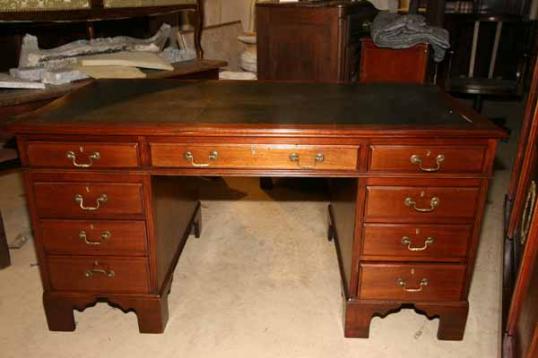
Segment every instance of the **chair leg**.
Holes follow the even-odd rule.
[[[8,246],[7,243],[7,238],[6,238],[4,226],[1,211],[0,214],[0,269],[2,269],[7,267],[11,264]]]
[[[479,113],[481,113],[483,108],[483,96],[481,95],[477,95],[474,97],[473,104],[473,109],[474,109]]]
[[[265,191],[268,191],[273,189],[274,188],[274,184],[272,178],[268,177],[260,177],[259,182],[260,184],[260,188]]]

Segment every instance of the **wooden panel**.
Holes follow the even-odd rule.
[[[334,179],[330,180],[330,193],[331,198],[330,217],[332,228],[335,232],[329,234],[335,234],[337,253],[342,277],[345,287],[345,292],[348,298],[351,291],[352,280],[357,280],[356,270],[352,270],[353,264],[353,260],[356,219],[357,215],[357,198],[358,180],[355,178],[351,179],[346,178],[342,179]]]
[[[56,183],[38,182],[33,184],[37,214],[43,218],[81,218],[102,217],[122,215],[138,215],[143,214],[142,193],[142,184],[134,183],[127,183],[123,184],[113,183]],[[83,201],[76,201],[77,195]]]
[[[529,354],[537,349],[535,339],[538,320],[538,305],[536,304],[538,299],[538,211],[535,210],[532,216],[530,227],[522,256],[515,287],[513,293],[506,329],[507,335],[512,337],[514,341],[514,350],[516,353],[516,357],[535,357]]]
[[[369,37],[362,40],[362,49],[360,69],[360,82],[366,83],[381,82],[422,83],[426,83],[426,77],[429,54],[429,49],[427,45],[419,45],[406,49],[398,49],[378,48]]]
[[[146,226],[143,221],[106,221],[58,220],[41,220],[39,226],[41,241],[47,253],[52,254],[93,255],[143,255],[147,254],[147,243]]]
[[[147,259],[141,258],[75,257],[49,257],[48,261],[49,277],[52,286],[54,290],[63,291],[90,291],[97,294],[101,292],[137,292],[141,293],[148,292],[149,288],[148,283],[148,268]]]
[[[327,170],[357,170],[358,146],[320,146],[298,145],[267,145],[259,144],[245,145],[207,144],[200,145],[176,143],[150,143],[152,166],[156,167],[169,168],[177,167],[182,168],[203,167],[216,168],[255,169],[304,169]],[[187,153],[192,153],[192,159],[185,158]],[[290,160],[293,154],[297,155],[296,161]],[[210,159],[213,152],[218,154]]]
[[[454,173],[452,172],[481,173],[484,169],[484,162],[487,147],[481,146],[448,146],[388,145],[374,145],[370,147],[370,156],[369,171],[378,171],[412,172],[427,173]]]
[[[340,54],[338,50],[339,34],[338,9],[324,8],[313,9],[305,8],[269,8],[257,6],[256,10],[258,42],[258,76],[260,80],[281,80],[338,82],[338,70]]]
[[[467,254],[468,242],[472,233],[472,227],[469,225],[430,225],[388,224],[365,224],[363,234],[363,255],[376,256],[419,257],[423,259],[434,258],[464,258]]]
[[[159,290],[166,281],[168,275],[172,275],[176,264],[186,242],[189,233],[191,229],[192,219],[198,209],[198,186],[201,185],[197,178],[181,177],[152,177],[152,189],[153,217],[155,224],[155,234],[157,238],[156,246],[157,254],[157,286]]]
[[[137,143],[97,143],[71,142],[29,142],[26,148],[26,152],[28,159],[28,164],[33,167],[66,168],[85,168],[134,168],[139,166],[139,160],[138,147]]]
[[[258,43],[258,77],[263,80],[273,80],[284,81],[297,80],[313,82],[349,82],[356,80],[359,64],[359,43],[360,37],[367,32],[364,24],[372,21],[378,11],[368,2],[304,2],[281,4],[257,3],[256,10],[256,19]]]
[[[428,186],[422,187],[376,186],[367,186],[367,193],[366,214],[367,221],[378,221],[391,220],[400,222],[411,221],[429,221],[441,219],[451,219],[460,220],[464,219],[472,221],[476,212],[479,188],[475,187],[433,187]],[[436,206],[432,203],[437,199],[438,205]],[[411,201],[411,205],[407,205],[407,201]],[[417,210],[425,210],[424,213]]]
[[[460,300],[464,284],[466,267],[462,265],[393,264],[363,264],[361,266],[361,279],[359,297],[363,299],[384,299],[410,301],[455,301]]]

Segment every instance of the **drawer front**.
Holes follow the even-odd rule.
[[[367,190],[366,221],[394,221],[399,222],[442,219],[467,220],[473,219],[478,205],[479,188],[473,187],[426,187],[368,186]]]
[[[52,254],[93,255],[143,255],[147,254],[146,226],[144,221],[95,221],[73,220],[68,221],[64,220],[41,220],[39,225],[41,241],[47,253]]]
[[[449,265],[441,264],[437,265],[385,264],[361,264],[361,280],[359,296],[362,299],[380,299],[410,301],[455,301],[460,300],[463,291],[465,278],[465,265]]]
[[[118,258],[82,257],[71,257],[67,258],[59,257],[49,257],[48,261],[49,277],[50,282],[53,289],[59,291],[86,291],[99,293],[100,292],[113,292],[144,293],[149,291],[148,272],[148,266],[146,258],[134,258],[122,259]]]
[[[95,169],[104,168],[135,168],[139,166],[138,143],[78,143],[60,142],[56,143],[30,142],[26,147],[26,152],[29,166],[34,167],[65,168]]]
[[[398,224],[365,224],[363,234],[363,250],[362,254],[366,256],[386,256],[409,257],[432,258],[462,258],[466,257],[468,244],[472,231],[472,225],[420,225]]]
[[[153,167],[172,168],[219,168],[242,169],[285,169],[292,170],[296,169],[311,170],[357,170],[358,146],[320,146],[298,145],[267,145],[263,144],[241,145],[234,145],[210,144],[196,145],[172,143],[150,143],[152,163]]]
[[[410,172],[421,173],[452,173],[456,172],[469,173],[479,173],[483,171],[486,151],[486,147],[480,146],[458,147],[438,146],[418,146],[412,145],[408,146],[374,145],[370,147],[370,156],[369,171],[376,171]]]
[[[118,216],[124,215],[129,216],[143,214],[142,189],[142,184],[134,183],[59,183],[37,182],[33,184],[36,209],[38,216],[45,218],[67,218],[72,217],[76,218]]]

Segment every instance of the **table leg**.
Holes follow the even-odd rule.
[[[0,213],[0,269],[8,267],[11,263],[9,251],[7,243],[7,240],[1,212]]]
[[[195,27],[194,38],[194,42],[197,54],[197,59],[203,59],[204,53],[201,42],[203,29],[204,25],[204,0],[197,0],[197,17]]]

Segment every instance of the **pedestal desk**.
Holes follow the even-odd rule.
[[[31,115],[11,122],[7,128],[17,135],[44,290],[43,300],[49,328],[55,331],[75,330],[73,309],[81,310],[101,300],[137,314],[140,333],[159,333],[164,331],[168,315],[167,299],[174,269],[189,235],[201,236],[201,214],[197,196],[198,176],[330,177],[332,192],[328,227],[329,239],[335,241],[342,281],[345,336],[368,338],[370,319],[409,306],[430,317],[440,317],[439,339],[462,340],[468,311],[468,297],[479,240],[482,219],[497,143],[506,134],[482,117],[456,103],[436,87],[416,85],[357,85],[242,82],[123,81],[95,81]]]

